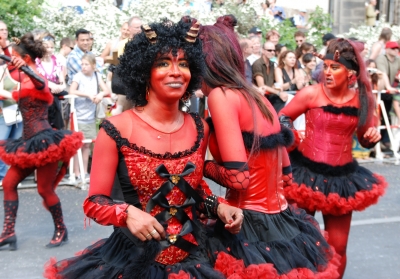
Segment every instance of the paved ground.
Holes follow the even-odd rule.
[[[95,241],[108,236],[111,232],[111,228],[100,226],[92,222],[84,228],[84,218],[81,205],[88,192],[73,187],[61,186],[57,191],[61,198],[70,240],[68,244],[58,248],[48,249],[44,247],[52,237],[53,227],[50,215],[41,205],[41,200],[35,189],[20,189],[20,208],[16,228],[18,239],[18,250],[13,252],[0,247],[0,279],[31,279],[42,278],[42,271],[44,263],[51,257],[59,259],[73,256],[75,252],[81,250]],[[400,279],[400,175],[400,166],[385,164],[365,164],[368,168],[385,176],[389,182],[390,186],[386,194],[380,201],[378,205],[371,207],[363,212],[354,214],[348,250],[348,264],[344,279]],[[219,186],[213,185],[214,190],[218,194],[223,192]],[[0,204],[0,220],[3,220],[3,208]],[[0,201],[4,194],[0,191]],[[321,216],[317,216],[317,220],[321,221]]]

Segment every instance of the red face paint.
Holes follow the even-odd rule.
[[[325,60],[324,63],[324,68],[325,82],[327,87],[330,88],[340,87],[348,83],[348,71],[345,66],[344,66],[338,62],[331,60]]]
[[[180,49],[175,57],[172,52],[159,56],[154,63],[151,72],[149,92],[149,100],[154,97],[153,94],[159,99],[167,101],[180,99],[184,94],[190,81],[191,75],[188,62],[186,59],[183,51]]]

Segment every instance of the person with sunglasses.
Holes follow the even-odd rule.
[[[273,106],[275,110],[279,109],[279,104],[287,100],[287,94],[281,94],[281,90],[277,88],[274,88],[275,76],[275,64],[272,60],[275,56],[275,46],[272,42],[268,41],[264,44],[262,51],[262,55],[259,59],[254,62],[252,66],[253,76],[253,83],[262,91]]]

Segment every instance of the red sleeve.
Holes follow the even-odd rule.
[[[215,88],[210,94],[208,98],[208,104],[214,127],[220,155],[222,162],[229,164],[234,163],[243,166],[247,160],[246,150],[243,142],[242,133],[239,122],[239,118],[241,107],[239,93],[226,89],[224,93],[221,88]],[[219,184],[226,187],[243,190],[248,188],[249,183],[249,170],[242,168],[227,168],[223,165],[216,164],[215,162],[208,162],[205,166],[205,176],[215,181]]]
[[[84,212],[87,216],[102,225],[126,226],[126,220],[127,214],[126,210],[129,205],[125,203],[115,203],[110,197],[111,192],[118,163],[118,152],[115,141],[107,135],[104,129],[100,129],[96,141],[93,154],[90,183],[89,196],[84,202],[83,206]]]

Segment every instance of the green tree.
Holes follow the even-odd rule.
[[[6,23],[8,27],[10,37],[15,36],[15,37],[20,36],[29,31],[35,29],[35,25],[33,19],[35,16],[39,16],[41,13],[41,5],[43,2],[43,0],[10,0],[8,1],[0,1],[0,19]]]

